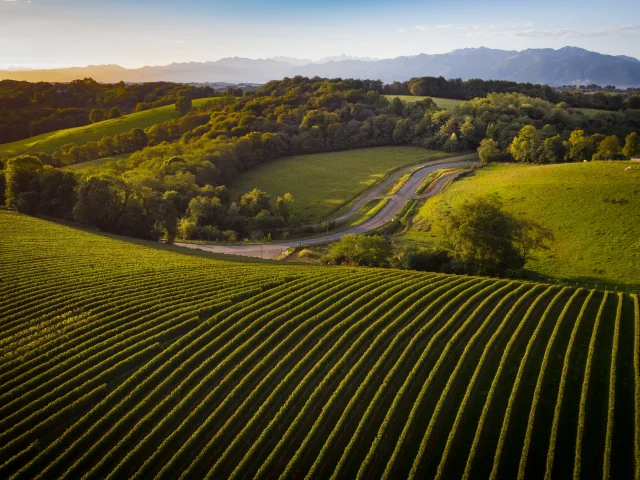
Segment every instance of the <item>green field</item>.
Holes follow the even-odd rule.
[[[416,226],[406,237],[429,244],[440,244],[444,239],[441,224],[438,219],[444,205],[453,205],[470,196],[498,193],[509,211],[516,215],[532,219],[551,229],[555,236],[549,251],[539,251],[526,268],[543,276],[591,284],[640,285],[640,257],[640,171],[636,166],[632,172],[624,172],[628,162],[591,162],[540,166],[494,165],[453,183],[443,195],[428,200],[414,219]]]
[[[452,110],[463,102],[463,100],[441,98],[435,97],[431,97],[438,106],[443,109]],[[384,95],[387,99],[391,100],[397,97],[406,102],[416,102],[428,97],[421,96],[405,95]]]
[[[146,128],[158,123],[179,118],[179,114],[174,105],[168,105],[107,120],[98,123],[85,126],[56,131],[5,144],[0,144],[0,156],[9,157],[29,152],[41,152],[52,153],[65,144],[74,143],[80,145],[90,141],[98,141],[104,136],[110,136],[129,131],[134,128]],[[205,104],[212,99],[203,98],[194,100],[193,105],[197,107]]]
[[[292,211],[304,223],[319,222],[383,178],[392,171],[403,166],[444,157],[448,154],[414,147],[381,147],[320,154],[293,156],[263,164],[242,174],[237,181],[230,185],[231,192],[235,195],[243,194],[255,188],[265,191],[272,196],[272,201],[288,192],[294,196]]]
[[[80,171],[86,169],[90,167],[99,167],[104,165],[108,163],[115,162],[119,160],[127,159],[131,154],[122,154],[88,161],[66,166],[61,168],[63,170],[67,170]]]
[[[597,115],[603,114],[616,113],[615,112],[604,110],[588,108],[572,108],[571,110],[577,111],[583,113],[585,116],[590,117],[594,117]]]
[[[139,241],[123,241],[0,210],[0,478],[213,478],[472,478],[540,478],[615,478],[632,478],[640,473],[639,403],[640,389],[640,314],[637,296],[505,280],[402,271],[233,261]]]

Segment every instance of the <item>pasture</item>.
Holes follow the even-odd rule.
[[[542,478],[635,478],[640,474],[639,402],[640,390],[640,312],[637,296],[507,280],[377,269],[288,265],[277,262],[233,261],[140,241],[126,241],[0,210],[0,417],[0,477],[5,478],[172,478],[387,478]]]
[[[437,97],[431,97],[438,107],[448,110],[452,110],[463,102],[463,100],[441,98]],[[427,97],[420,96],[406,95],[383,95],[390,101],[397,97],[401,100],[410,103],[419,101]]]
[[[319,154],[293,156],[265,163],[241,174],[237,180],[229,186],[232,194],[238,196],[256,188],[265,191],[272,197],[272,201],[288,192],[293,195],[292,213],[303,223],[315,223],[323,220],[382,179],[391,172],[403,166],[446,157],[445,153],[414,147],[380,147]]]
[[[0,144],[0,157],[10,157],[30,152],[39,152],[52,153],[64,145],[71,143],[80,145],[90,141],[98,141],[104,136],[111,136],[137,128],[143,129],[166,121],[181,117],[173,104],[144,111],[122,116],[118,118],[105,120],[94,124],[51,132],[10,143]],[[194,108],[204,105],[212,99],[206,98],[193,100]]]
[[[630,172],[624,172],[628,162],[591,162],[539,166],[527,165],[492,165],[454,182],[442,195],[427,200],[414,219],[414,226],[406,238],[426,245],[439,245],[446,241],[440,220],[448,206],[453,206],[471,196],[498,193],[510,213],[533,220],[550,229],[556,235],[550,250],[538,252],[525,268],[541,276],[595,285],[640,285],[640,255],[640,170],[636,167]]]

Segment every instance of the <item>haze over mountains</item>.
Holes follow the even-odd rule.
[[[275,57],[267,59],[229,58],[208,62],[175,63],[164,66],[147,66],[136,69],[128,69],[115,65],[105,65],[46,70],[0,70],[0,79],[67,82],[78,78],[91,77],[100,82],[116,82],[122,80],[128,82],[165,81],[182,82],[227,82],[234,83],[249,82],[260,83],[297,75],[312,77],[379,79],[386,83],[424,76],[439,76],[464,79],[475,78],[537,83],[550,85],[585,84],[614,85],[620,87],[640,87],[640,60],[631,57],[606,55],[575,47],[566,47],[559,49],[529,49],[521,51],[492,49],[481,47],[455,50],[444,54],[405,56],[381,60],[346,56],[330,57],[317,61],[284,57]]]

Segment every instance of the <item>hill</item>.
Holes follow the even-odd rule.
[[[378,147],[347,151],[288,157],[261,165],[244,173],[229,187],[233,195],[241,195],[255,188],[262,190],[271,195],[273,203],[280,196],[290,192],[293,196],[292,212],[304,223],[313,223],[325,220],[327,216],[349,202],[365,190],[381,180],[392,171],[400,167],[432,159],[445,158],[447,154],[415,147]]]
[[[174,105],[167,105],[103,121],[90,125],[55,131],[18,141],[4,144],[0,144],[0,156],[10,157],[29,152],[39,152],[52,153],[64,145],[71,143],[81,145],[90,141],[98,141],[104,136],[112,136],[123,132],[127,132],[134,128],[139,128],[143,129],[159,123],[181,117]],[[196,107],[206,104],[211,99],[203,98],[193,100],[192,104]]]
[[[271,80],[300,75],[311,77],[377,79],[387,83],[425,76],[442,76],[447,78],[507,80],[552,85],[586,84],[615,85],[621,87],[640,87],[640,61],[631,57],[606,55],[574,47],[566,47],[558,49],[529,49],[521,51],[492,49],[481,47],[461,49],[442,54],[423,54],[378,60],[343,57],[317,62],[301,59],[252,59],[236,57],[201,63],[193,62],[132,69],[126,69],[116,65],[104,65],[51,70],[0,71],[0,78],[35,81],[70,81],[78,78],[91,77],[102,82],[117,82],[121,80],[128,82],[168,81],[179,82],[254,82],[263,83]]]
[[[408,235],[409,239],[430,245],[441,245],[445,240],[439,217],[446,207],[455,205],[472,196],[496,193],[500,195],[507,209],[516,215],[539,222],[551,230],[556,235],[549,251],[540,253],[525,267],[540,276],[592,284],[639,285],[640,257],[640,222],[635,220],[640,206],[640,170],[624,171],[629,162],[590,162],[582,163],[535,166],[529,165],[492,165],[457,181],[443,194],[426,202],[414,219],[414,226]]]
[[[554,478],[629,478],[639,472],[640,316],[637,296],[502,280],[390,270],[321,267],[229,261],[142,242],[127,242],[0,210],[0,254],[0,434],[0,476],[15,478],[180,478],[302,478],[306,474],[319,478],[424,478],[515,478],[519,472],[533,479],[552,473]]]

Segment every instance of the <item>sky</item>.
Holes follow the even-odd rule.
[[[609,54],[640,57],[640,1],[542,0],[529,1],[517,0],[447,0],[329,0],[319,1],[297,0],[127,0],[0,0],[0,68],[50,68],[106,64],[117,64],[130,68],[152,65],[164,65],[174,62],[211,61],[226,57],[266,58],[280,56],[316,59],[343,54],[354,56],[385,58],[407,55],[443,53],[459,48],[480,47],[520,50],[530,48],[559,48],[569,45]]]

